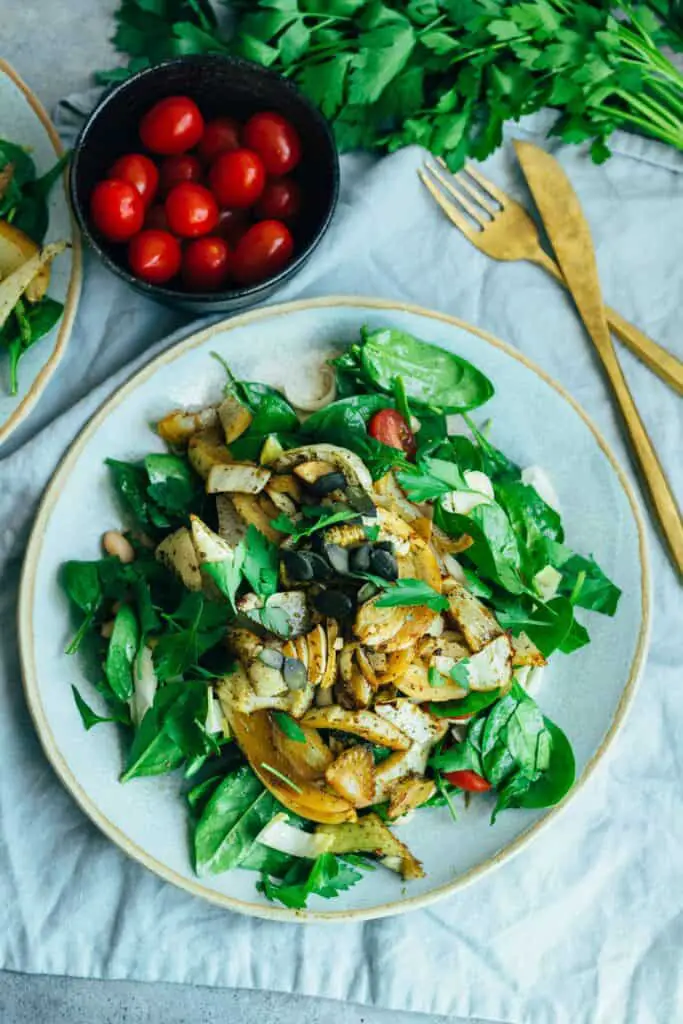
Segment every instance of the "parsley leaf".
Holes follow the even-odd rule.
[[[391,584],[382,581],[387,587],[386,591],[376,602],[376,607],[413,606],[426,606],[436,612],[447,610],[449,606],[447,598],[440,594],[425,582],[418,579],[402,578]]]

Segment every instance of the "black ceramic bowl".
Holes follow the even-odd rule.
[[[165,304],[204,314],[232,311],[261,302],[298,272],[317,246],[328,227],[336,205],[339,186],[338,154],[330,128],[320,112],[286,79],[271,70],[238,58],[218,56],[190,56],[168,61],[136,74],[106,94],[89,118],[76,143],[71,165],[70,186],[72,204],[83,235],[110,269],[137,291]],[[302,209],[292,229],[295,243],[294,258],[280,273],[256,285],[209,293],[187,292],[175,287],[148,284],[132,275],[127,267],[126,246],[109,243],[91,229],[89,210],[91,193],[97,182],[106,177],[115,159],[128,152],[144,152],[138,133],[139,120],[157,101],[171,95],[187,95],[195,101],[206,119],[228,114],[243,121],[258,111],[275,110],[290,121],[300,134],[303,158],[293,174],[302,188]]]

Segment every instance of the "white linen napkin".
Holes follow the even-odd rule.
[[[60,785],[41,752],[21,689],[15,621],[20,566],[38,499],[56,464],[89,416],[130,372],[189,331],[186,319],[131,292],[86,253],[83,293],[68,352],[38,406],[0,452],[0,906],[0,968],[32,972],[271,989],[370,1003],[383,1007],[536,1024],[675,1021],[683,1014],[683,856],[683,700],[683,599],[660,542],[651,534],[655,610],[651,652],[633,711],[613,749],[579,797],[515,860],[429,910],[366,924],[300,927],[235,916],[174,889],[129,859],[99,833]],[[434,206],[415,175],[424,153],[412,148],[380,161],[363,155],[344,157],[341,201],[331,229],[312,261],[275,300],[333,293],[385,296],[447,311],[516,345],[565,385],[596,421],[625,463],[627,457],[607,390],[569,299],[542,271],[526,264],[498,264],[475,251]],[[683,357],[678,308],[683,290],[683,158],[658,144],[622,134],[614,136],[614,158],[598,169],[581,150],[552,146],[571,177],[592,226],[605,296],[625,316]],[[683,411],[680,400],[626,351],[619,352],[645,421],[679,496],[683,490]],[[509,142],[485,164],[485,173],[514,195],[527,199]],[[73,98],[58,111],[58,123],[67,142],[94,96]],[[553,117],[541,112],[507,133],[542,142]]]

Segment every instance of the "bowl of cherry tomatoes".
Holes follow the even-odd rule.
[[[75,146],[70,175],[71,200],[81,231],[106,265],[138,291],[164,303],[199,313],[232,311],[262,301],[292,277],[310,257],[331,222],[339,191],[338,153],[329,127],[322,115],[285,77],[238,57],[192,56],[170,60],[135,74],[107,93],[88,119]]]

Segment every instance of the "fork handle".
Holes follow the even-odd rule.
[[[666,383],[678,393],[683,395],[683,363],[669,352],[621,316],[617,311],[605,306],[605,315],[611,329],[624,344],[644,363]],[[561,270],[552,258],[542,251],[534,262],[541,266],[560,283],[566,286]]]

